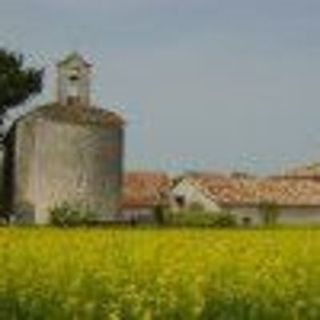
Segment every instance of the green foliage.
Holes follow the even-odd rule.
[[[274,203],[270,202],[262,202],[259,207],[259,209],[263,216],[264,224],[269,226],[271,225],[275,225],[280,214],[280,209],[278,205]]]
[[[164,225],[165,223],[165,210],[163,206],[159,205],[154,208],[154,221],[159,225]]]
[[[209,212],[201,210],[200,211],[190,210],[184,210],[176,212],[167,212],[166,217],[166,224],[172,226],[195,227],[235,227],[237,224],[235,218],[231,213],[223,211],[219,212]]]
[[[23,67],[24,61],[23,55],[12,52],[10,52],[0,47],[0,120],[3,120],[4,115],[9,109],[17,106],[25,102],[30,97],[41,92],[42,86],[43,70],[39,70],[29,67]]]
[[[197,202],[192,202],[189,206],[189,210],[192,211],[198,212],[200,211],[204,211],[204,207],[201,203]]]
[[[65,202],[60,205],[55,207],[50,210],[50,223],[55,226],[64,227],[81,226],[88,225],[94,223],[95,215],[89,210],[76,208],[72,206],[66,202]]]
[[[33,204],[28,201],[25,201],[25,200],[18,203],[17,206],[19,208],[16,212],[12,213],[11,212],[13,220],[14,218],[15,223],[23,223],[27,224],[34,223],[34,215],[35,209]]]

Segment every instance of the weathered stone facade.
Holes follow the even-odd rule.
[[[12,212],[18,221],[29,223],[45,224],[49,222],[49,210],[66,202],[76,208],[85,209],[96,214],[97,219],[103,221],[115,218],[119,212],[122,186],[124,133],[122,119],[114,113],[108,111],[85,105],[78,100],[63,100],[54,104],[43,106],[17,120],[8,135],[6,142],[5,173],[6,206],[8,211]]]

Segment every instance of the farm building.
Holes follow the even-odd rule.
[[[66,203],[76,208],[89,210],[96,214],[98,220],[106,220],[115,218],[119,212],[121,199],[123,164],[124,122],[118,114],[92,106],[90,99],[90,73],[91,65],[84,60],[81,56],[75,53],[69,56],[57,65],[58,74],[57,81],[57,97],[56,101],[37,108],[16,120],[5,138],[4,185],[6,204],[6,211],[12,213],[15,220],[22,223],[45,224],[49,222],[49,210]]]
[[[272,206],[277,209],[277,217],[276,222],[284,224],[307,224],[320,223],[320,183],[310,179],[262,178],[233,177],[228,175],[206,174],[199,174],[185,175],[173,188],[171,199],[173,209],[177,211],[181,209],[186,209],[195,204],[200,205],[204,210],[211,211],[215,211],[226,210],[234,214],[238,222],[242,224],[247,224],[258,225],[265,223],[265,213],[264,209],[266,205]]]
[[[318,181],[320,181],[320,163],[315,162],[317,163],[313,163],[302,166],[295,167],[285,171],[281,174],[279,176],[275,176],[277,179],[277,177],[291,179],[308,179]]]
[[[124,184],[122,210],[122,219],[126,221],[139,222],[149,222],[153,220],[156,208],[166,208],[169,204],[170,180],[166,174],[161,172],[130,172],[125,175]]]

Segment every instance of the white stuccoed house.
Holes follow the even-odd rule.
[[[264,214],[261,209],[262,204],[267,203],[275,205],[278,210],[277,223],[282,224],[302,225],[305,224],[320,224],[320,183],[316,180],[303,178],[303,179],[284,176],[269,178],[241,177],[235,177],[231,175],[214,174],[206,173],[195,173],[186,175],[179,180],[171,190],[171,203],[173,210],[187,209],[194,204],[200,205],[204,210],[215,212],[222,210],[226,210],[233,214],[237,218],[238,223],[243,224],[259,225],[264,223]]]

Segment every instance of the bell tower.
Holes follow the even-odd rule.
[[[57,64],[57,96],[59,104],[64,105],[77,104],[82,106],[89,107],[90,105],[90,81],[91,65],[85,61],[83,57],[77,53],[72,53],[63,60]]]

